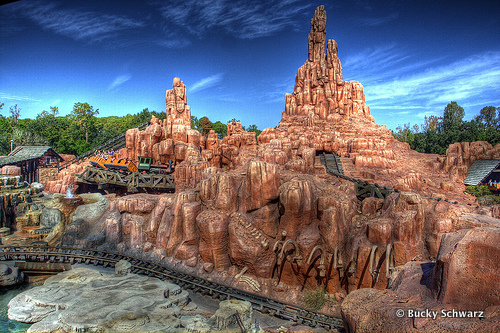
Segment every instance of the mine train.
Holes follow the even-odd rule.
[[[153,165],[151,157],[143,156],[138,156],[138,163],[137,165],[133,162],[126,159],[118,158],[112,155],[105,158],[98,156],[94,156],[90,158],[90,164],[95,167],[100,168],[107,170],[119,172],[125,174],[136,172],[154,174],[172,174],[174,171],[174,161],[170,160],[165,165],[161,164]]]

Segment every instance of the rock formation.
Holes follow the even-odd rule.
[[[0,263],[0,286],[4,287],[9,286],[11,286],[24,282],[24,275],[21,271],[20,272],[18,267],[10,267],[9,265],[2,263]]]
[[[326,12],[323,6],[318,6],[315,12],[314,17],[311,21],[311,30],[308,37],[308,59],[305,64],[298,69],[293,94],[285,94],[285,100],[286,106],[283,115],[282,123],[293,122],[297,116],[302,116],[309,125],[313,125],[315,120],[327,120],[334,122],[341,120],[348,120],[352,117],[363,119],[373,122],[369,107],[365,103],[363,87],[358,81],[344,82],[343,79],[341,63],[338,57],[338,46],[334,40],[326,40]],[[327,45],[327,50],[325,56],[325,45]]]
[[[306,63],[298,69],[293,93],[285,95],[285,106],[279,126],[263,130],[256,143],[254,133],[245,132],[239,123],[228,123],[228,136],[221,140],[213,130],[205,137],[190,127],[190,109],[187,104],[186,87],[180,79],[174,78],[173,88],[166,93],[167,116],[163,121],[153,117],[145,130],[132,129],[126,132],[126,148],[119,153],[131,159],[150,155],[155,163],[175,160],[175,192],[158,195],[137,194],[120,197],[109,195],[109,210],[91,220],[83,216],[69,226],[63,238],[63,245],[99,247],[148,257],[201,276],[292,302],[299,302],[302,289],[325,288],[328,293],[342,295],[350,293],[346,302],[345,319],[348,324],[356,320],[364,299],[383,299],[390,296],[391,307],[397,305],[396,294],[371,289],[385,289],[406,263],[438,261],[431,269],[433,285],[426,291],[434,304],[441,305],[448,302],[460,305],[457,294],[472,279],[471,288],[487,300],[481,306],[496,306],[486,282],[500,279],[499,270],[485,269],[484,275],[476,275],[473,265],[497,267],[482,256],[497,255],[498,207],[478,209],[463,191],[464,186],[458,182],[475,159],[498,155],[498,146],[492,147],[484,143],[454,144],[445,157],[415,152],[405,143],[398,142],[387,128],[376,124],[365,101],[362,84],[344,81],[336,41],[326,39],[326,13],[322,5],[316,9],[308,39],[309,48]],[[324,152],[340,155],[346,175],[397,189],[385,199],[373,198],[357,199],[352,182],[327,174],[318,155]],[[380,320],[389,318],[387,313],[380,312]],[[408,290],[419,291],[419,286],[411,285]],[[364,294],[350,304],[349,298]],[[366,326],[367,329],[392,327]],[[420,298],[411,305],[423,304]]]
[[[500,250],[498,246],[500,231],[499,226],[470,229],[447,234],[443,240],[438,259],[436,263],[428,261],[411,261],[399,267],[390,281],[386,290],[377,290],[369,288],[359,289],[348,294],[342,304],[342,316],[348,332],[382,331],[389,332],[426,332],[437,331],[476,332],[497,331],[500,318],[499,292],[500,286],[498,278]]]
[[[189,320],[185,312],[181,315],[181,311],[188,303],[188,292],[183,290],[179,286],[154,278],[132,274],[122,275],[101,275],[98,271],[87,268],[78,268],[57,275],[46,280],[43,286],[37,287],[26,291],[18,295],[9,302],[8,317],[12,320],[34,323],[30,328],[30,332],[117,331],[121,332],[156,331],[182,331],[185,322]]]

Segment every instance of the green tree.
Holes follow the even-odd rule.
[[[191,128],[195,129],[201,132],[201,119],[199,119],[195,116],[191,116]]]
[[[473,119],[484,129],[493,128],[499,130],[500,130],[500,108],[496,108],[492,106],[486,106],[480,110],[480,114]]]
[[[424,116],[424,124],[421,125],[421,128],[422,132],[433,131],[437,131],[439,124],[440,119],[437,117],[433,115],[432,115],[428,117],[426,116]]]
[[[78,102],[74,104],[73,110],[71,114],[73,118],[76,122],[80,128],[84,129],[85,133],[85,142],[88,143],[88,136],[89,130],[93,124],[95,120],[95,114],[99,114],[99,109],[94,110],[93,106],[91,106],[87,103]]]
[[[54,117],[58,115],[59,114],[59,110],[58,107],[54,106],[55,107],[51,106],[50,108],[52,113]]]
[[[219,121],[212,123],[212,129],[217,133],[218,133],[219,138],[221,139],[226,136],[227,136],[227,125]]]
[[[255,132],[256,139],[256,141],[259,135],[260,135],[262,131],[258,129],[256,125],[254,124],[250,125],[249,125],[247,129],[248,132]]]
[[[442,123],[442,132],[446,132],[455,131],[462,125],[463,121],[464,113],[464,109],[455,102],[453,101],[447,105],[444,110],[443,118]]]
[[[16,103],[15,105],[10,107],[10,112],[12,116],[11,117],[12,123],[16,126],[20,117],[21,112],[21,108],[18,108],[18,106]]]
[[[208,117],[205,116],[200,119],[201,134],[206,137],[212,128],[212,126],[210,120],[209,121]]]

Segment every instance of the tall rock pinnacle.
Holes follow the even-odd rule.
[[[294,122],[295,117],[307,117],[312,120],[325,120],[337,122],[342,121],[358,120],[373,121],[373,117],[370,114],[370,108],[366,105],[363,86],[357,81],[343,82],[342,68],[337,52],[337,43],[333,40],[326,41],[326,12],[323,5],[316,8],[314,16],[311,20],[311,30],[308,36],[308,60],[298,69],[293,94],[286,93],[285,98],[285,110],[283,114],[282,123]],[[325,55],[325,43],[328,47]]]

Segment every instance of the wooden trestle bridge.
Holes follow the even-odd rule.
[[[21,260],[33,262],[72,263],[83,263],[106,267],[113,267],[121,260],[125,260],[131,263],[131,273],[146,275],[164,280],[168,280],[180,286],[184,289],[221,300],[230,299],[236,299],[250,302],[254,310],[301,324],[313,327],[321,327],[327,330],[342,328],[343,324],[341,319],[333,316],[304,309],[300,307],[232,287],[203,279],[168,267],[162,264],[140,258],[112,252],[90,249],[63,247],[31,246],[11,246],[9,247],[0,247],[0,261],[11,260]]]
[[[111,185],[126,187],[131,192],[135,192],[139,189],[157,189],[162,190],[171,189],[175,189],[174,176],[173,174],[160,174],[133,172],[124,174],[114,170],[105,170],[98,168],[89,166],[80,174],[76,174],[77,180],[79,182],[89,184],[96,184],[101,187]]]

